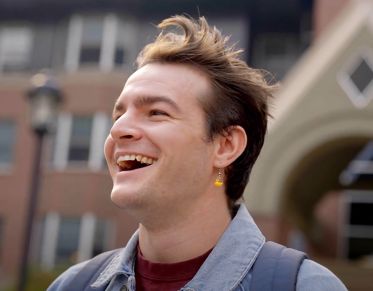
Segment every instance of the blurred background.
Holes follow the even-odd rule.
[[[341,278],[350,290],[373,290],[373,0],[245,0],[215,1],[129,0],[0,0],[0,290],[31,290],[44,290],[57,274],[72,264],[89,258],[103,251],[124,246],[137,224],[110,202],[111,181],[106,168],[102,148],[111,125],[111,109],[129,74],[135,70],[134,61],[139,50],[154,38],[157,32],[155,25],[161,20],[172,15],[183,13],[196,17],[202,15],[245,51],[242,56],[250,66],[268,70],[280,86],[271,105],[272,116],[267,139],[245,193],[245,202],[267,238],[307,252],[314,259],[326,265]],[[46,114],[44,102],[49,97],[60,105],[58,114]],[[35,105],[41,115],[52,121],[53,127],[35,121]],[[32,77],[42,69],[45,74]]]

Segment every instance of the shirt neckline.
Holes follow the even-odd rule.
[[[152,280],[167,281],[175,281],[191,279],[195,275],[210,253],[213,250],[211,249],[200,256],[193,258],[189,260],[175,263],[155,263],[145,259],[138,245],[137,247],[136,266],[136,274],[141,276]]]

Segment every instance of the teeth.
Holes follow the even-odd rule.
[[[142,155],[128,154],[121,156],[118,157],[117,162],[118,164],[125,161],[135,161],[135,160],[143,164],[147,164],[149,165],[153,164],[156,160],[153,159]]]

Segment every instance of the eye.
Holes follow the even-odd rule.
[[[168,116],[170,115],[166,112],[162,110],[154,109],[149,111],[149,116]]]
[[[112,118],[112,122],[114,123],[122,116],[118,114],[118,115],[113,116]]]

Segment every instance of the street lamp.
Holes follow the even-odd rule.
[[[18,291],[24,291],[26,286],[28,271],[28,263],[30,244],[32,232],[32,228],[37,204],[40,180],[42,151],[44,137],[53,130],[53,125],[56,118],[58,106],[62,101],[62,96],[61,91],[55,80],[46,72],[37,74],[31,78],[31,87],[27,94],[30,106],[31,124],[35,139],[35,150],[33,163],[31,185],[27,212],[26,216],[24,236],[24,240],[21,259],[18,286]]]

